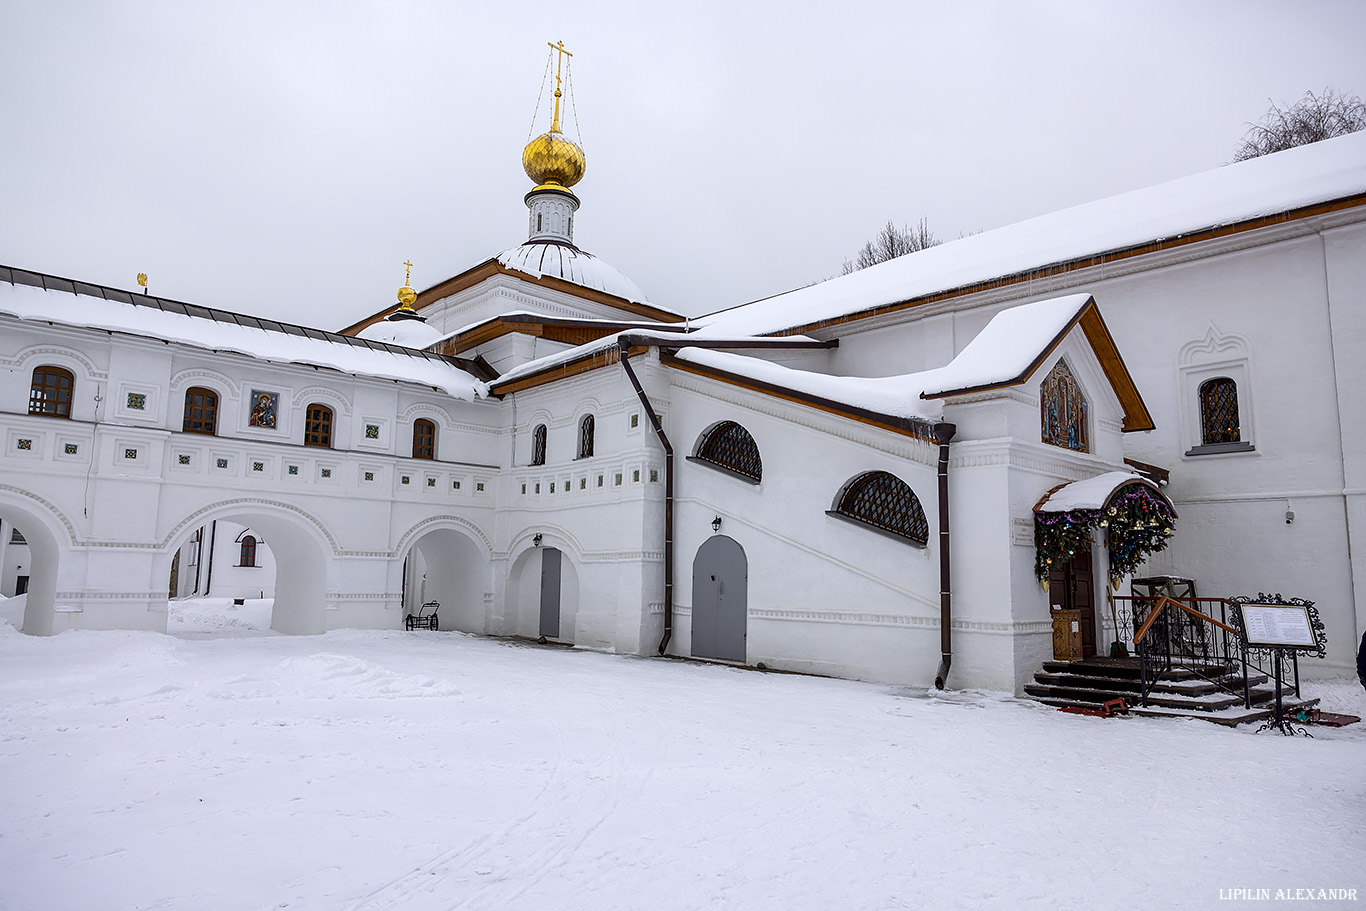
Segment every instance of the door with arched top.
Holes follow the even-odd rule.
[[[693,567],[691,656],[744,662],[746,658],[747,614],[747,561],[743,548],[734,540],[724,535],[715,535],[707,540],[698,550]]]

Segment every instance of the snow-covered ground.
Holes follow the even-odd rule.
[[[1366,724],[1291,738],[1199,722],[1075,717],[996,693],[928,691],[502,642],[455,633],[350,631],[309,638],[270,635],[266,603],[174,603],[169,634],[74,631],[50,638],[26,637],[0,621],[0,909],[116,909],[732,909],[1227,908],[1220,889],[1356,889],[1359,901],[1314,906],[1366,907]],[[1366,715],[1366,695],[1353,680],[1314,685],[1326,708]]]

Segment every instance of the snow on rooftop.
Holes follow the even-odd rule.
[[[461,336],[476,329],[499,321],[517,318],[523,322],[533,323],[537,321],[544,321],[548,323],[571,323],[575,325],[600,325],[604,327],[625,327],[633,329],[650,329],[663,325],[677,325],[679,324],[663,324],[655,320],[646,320],[634,321],[610,318],[580,317],[565,317],[539,312],[524,310],[507,311],[466,324],[452,331],[444,333],[435,341],[440,342]],[[682,327],[678,326],[675,332],[683,331]]]
[[[928,401],[921,398],[927,378],[931,379],[937,370],[889,377],[857,377],[837,376],[796,369],[746,355],[710,349],[685,348],[677,352],[676,357],[680,360],[724,371],[751,379],[884,415],[934,422],[942,418],[942,403],[937,400]]]
[[[884,377],[835,376],[787,367],[750,356],[698,348],[685,348],[676,354],[679,359],[890,416],[935,421],[942,419],[942,404],[937,397],[956,391],[1007,383],[1021,376],[1092,299],[1088,294],[1076,294],[1014,307],[999,314],[946,366],[915,373]]]
[[[1090,294],[1080,293],[1014,307],[996,314],[984,329],[947,365],[934,371],[935,376],[926,382],[925,395],[932,396],[948,392],[1001,384],[1019,377],[1080,312],[1091,299]]]
[[[864,270],[699,318],[703,335],[762,335],[1068,261],[1241,222],[1366,192],[1366,131],[1242,162],[1060,211],[923,250]]]
[[[470,400],[487,394],[487,386],[459,368],[440,359],[403,354],[237,325],[79,294],[0,281],[0,312],[27,320],[35,320],[121,332],[218,351],[230,351],[265,360],[330,368],[351,374],[404,381],[434,387],[458,399]]]
[[[527,242],[499,253],[496,258],[502,266],[539,278],[543,275],[561,279],[578,285],[607,293],[633,302],[650,303],[637,285],[614,267],[593,255],[564,244]]]
[[[443,339],[443,333],[423,320],[407,318],[394,319],[390,318],[373,323],[357,333],[358,337],[397,345],[418,350],[426,349]]]
[[[1069,483],[1053,493],[1037,510],[1043,512],[1065,512],[1077,509],[1099,510],[1119,486],[1137,481],[1146,484],[1151,484],[1138,474],[1124,471],[1113,471],[1080,481]]]

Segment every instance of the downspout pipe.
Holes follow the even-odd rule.
[[[664,601],[664,632],[656,652],[663,657],[671,639],[673,630],[674,539],[674,450],[651,403],[629,361],[630,338],[623,336],[619,340],[620,361],[665,452]]]
[[[940,422],[934,425],[935,436],[939,444],[939,451],[937,476],[938,480],[940,583],[941,659],[936,672],[934,683],[936,689],[944,690],[952,661],[952,642],[951,621],[952,594],[950,568],[949,476],[948,478],[950,442],[956,431],[956,424]]]

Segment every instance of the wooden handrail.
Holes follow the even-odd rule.
[[[1162,596],[1176,602],[1192,602],[1196,603],[1204,601],[1220,603],[1227,605],[1234,603],[1227,598],[1217,597],[1196,597]],[[1153,600],[1154,596],[1133,596],[1113,595],[1112,599],[1116,601],[1148,601]]]
[[[1206,621],[1227,632],[1237,635],[1237,631],[1225,624],[1181,603],[1181,600],[1198,600],[1196,599],[1176,599],[1165,595],[1160,597],[1140,628],[1135,634],[1134,641],[1135,647],[1142,641],[1160,613],[1170,603],[1185,612],[1193,616]],[[1197,599],[1201,600],[1223,600],[1221,599]]]

